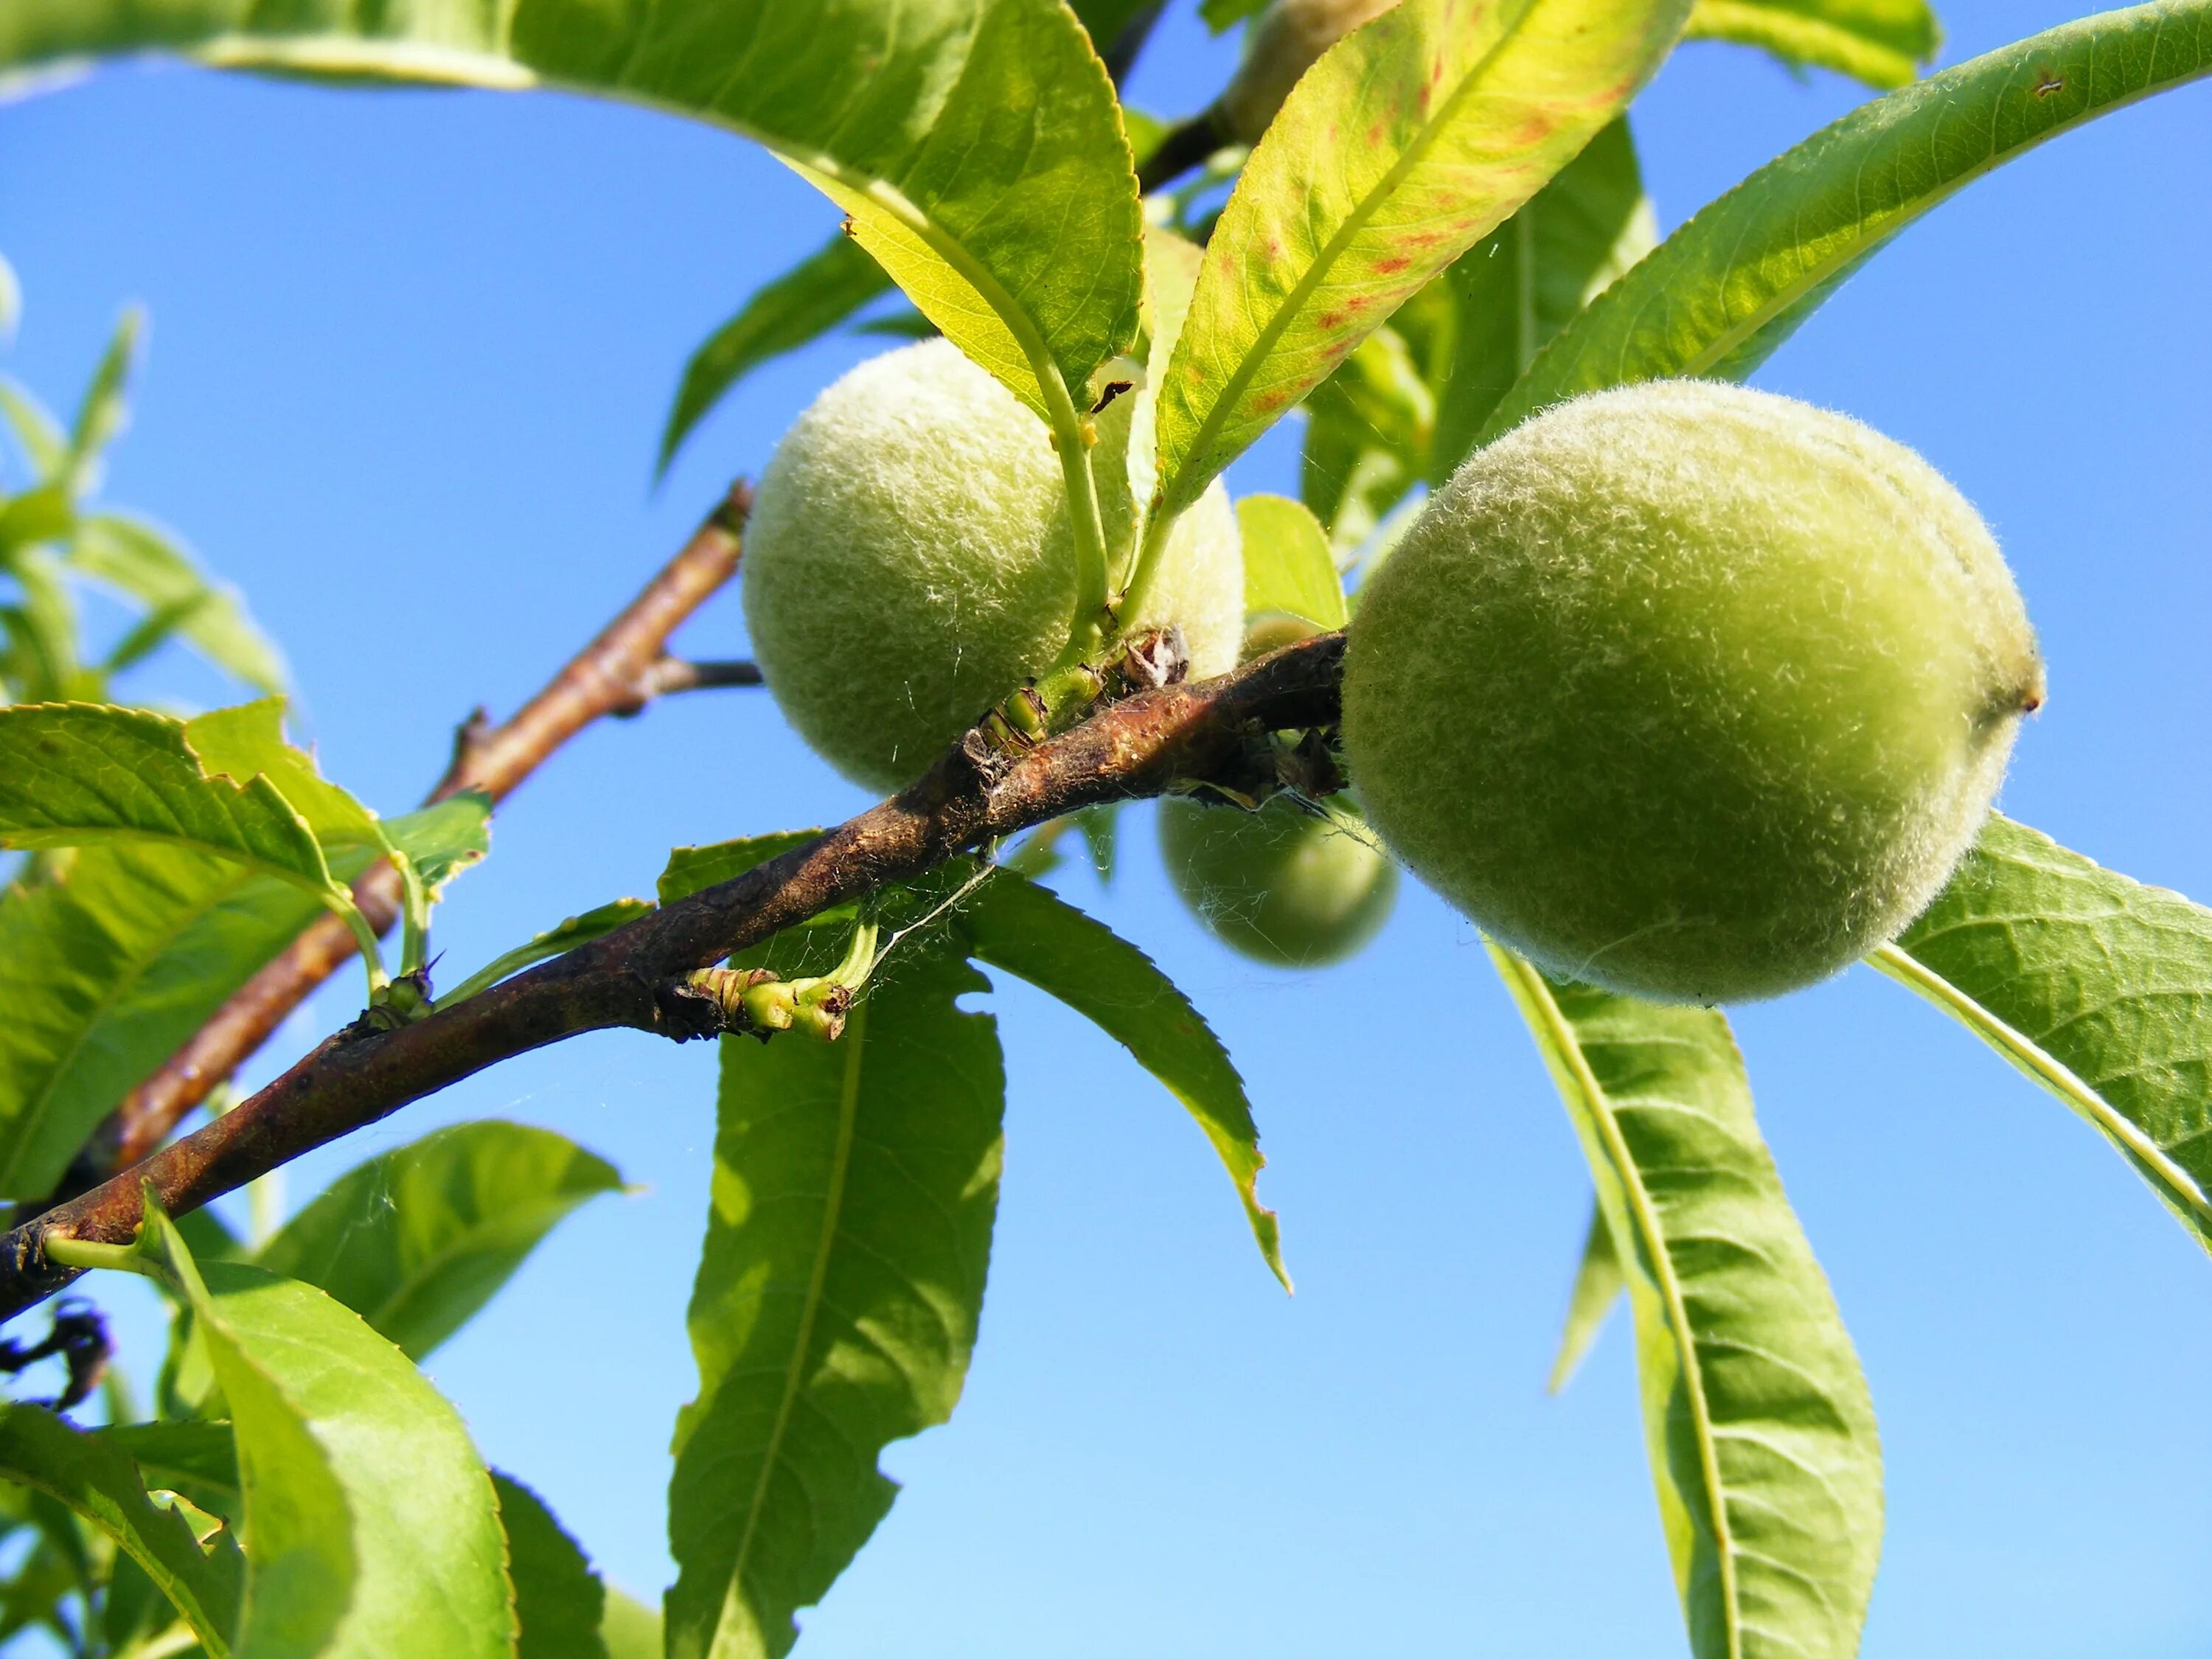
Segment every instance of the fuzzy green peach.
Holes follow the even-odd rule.
[[[1709,382],[1660,382],[1583,397],[1528,422],[1465,463],[1370,582],[1349,632],[1342,741],[1372,823],[1411,868],[1493,936],[1553,972],[1658,1000],[1708,1003],[1769,997],[1824,978],[1895,934],[1936,892],[1984,819],[2023,714],[2043,698],[2044,669],[2021,599],[1994,540],[1971,504],[1919,456],[1850,419],[1774,395]]]
[[[1359,951],[1383,926],[1395,905],[1399,875],[1394,863],[1376,848],[1354,810],[1334,802],[1317,814],[1287,797],[1278,795],[1254,811],[1179,797],[1162,801],[1158,821],[1160,845],[1171,882],[1181,897],[1215,937],[1248,957],[1279,966],[1309,967],[1343,961]]]
[[[1073,631],[1076,579],[1061,470],[1044,423],[950,343],[939,338],[902,348],[859,365],[824,391],[786,434],[763,476],[745,539],[742,586],[754,653],[781,710],[809,744],[849,779],[873,790],[894,790],[917,777],[971,724],[1057,658]],[[1136,625],[1181,624],[1198,675],[1233,666],[1241,624],[1241,550],[1226,495],[1215,490],[1182,517],[1169,540],[1162,580]]]

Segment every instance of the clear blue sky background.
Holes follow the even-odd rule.
[[[1100,1037],[1019,987],[998,998],[1012,1080],[1005,1196],[980,1352],[957,1420],[887,1457],[908,1490],[860,1561],[806,1623],[811,1659],[1422,1653],[1633,1659],[1685,1651],[1644,1464],[1625,1327],[1613,1327],[1565,1398],[1541,1389],[1589,1200],[1571,1135],[1467,924],[1416,890],[1376,949],[1349,969],[1299,978],[1232,961],[1172,905],[1139,812],[1115,890],[1068,885],[1158,955],[1217,1021],[1252,1084],[1299,1295],[1286,1301],[1256,1260],[1226,1184],[1183,1115]],[[4,366],[58,399],[77,384],[124,301],[148,301],[155,328],[137,427],[118,453],[109,495],[181,526],[288,645],[326,769],[389,811],[413,802],[471,704],[508,710],[644,580],[736,471],[755,471],[811,393],[869,346],[830,343],[763,374],[707,427],[658,495],[647,483],[655,435],[684,355],[746,294],[834,226],[827,204],[741,140],[639,112],[546,96],[349,93],[165,70],[124,70],[0,111],[0,243],[26,282],[27,323]],[[2212,1266],[2096,1138],[1924,1006],[1861,970],[1740,1019],[1770,1139],[1860,1345],[1885,1430],[1891,1527],[1865,1652],[1873,1659],[2180,1659],[2211,1653]],[[2198,87],[2107,118],[1980,182],[1881,256],[1763,374],[1762,383],[1851,411],[1922,449],[1980,504],[2008,545],[2049,652],[2052,702],[2023,738],[2006,806],[2117,868],[2209,896],[2206,481],[2212,91]],[[670,1419],[694,1383],[681,1322],[708,1170],[713,1054],[617,1034],[577,1042],[470,1082],[298,1168],[293,1193],[443,1121],[497,1113],[554,1127],[610,1155],[648,1192],[586,1210],[431,1367],[495,1461],[539,1486],[615,1579],[648,1594],[665,1581],[661,1498]],[[518,797],[439,925],[450,962],[471,965],[566,913],[651,884],[667,846],[838,818],[863,803],[787,735],[763,695],[690,698],[587,734]],[[1651,188],[1668,225],[1862,96],[1829,76],[1802,81],[1737,48],[1685,49],[1636,110]],[[1231,58],[1177,8],[1133,95],[1168,113],[1194,107]],[[1952,0],[1948,62],[2069,15],[2055,0]],[[745,649],[735,594],[708,607],[681,641],[697,655]],[[207,703],[234,695],[183,659],[161,659],[137,687]],[[1278,438],[1237,470],[1240,489],[1287,487],[1294,448]],[[356,1006],[349,980],[285,1034],[288,1056]]]

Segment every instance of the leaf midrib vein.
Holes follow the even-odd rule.
[[[864,999],[854,1006],[845,1036],[846,1061],[840,1094],[837,1127],[827,1196],[799,1332],[785,1373],[785,1380],[739,1540],[710,1652],[727,1626],[732,1604],[743,1595],[750,1553],[767,1501],[769,1484],[782,1459],[782,1443],[800,1395],[818,1311],[825,1298],[829,1264],[836,1243],[854,1138],[866,1045],[868,1004]]]
[[[1741,1626],[1737,1600],[1735,1546],[1727,1508],[1728,1494],[1720,1474],[1715,1432],[1704,1389],[1701,1364],[1679,1279],[1667,1250],[1667,1241],[1609,1106],[1611,1097],[1597,1078],[1549,987],[1530,965],[1515,957],[1515,969],[1536,990],[1547,1023],[1589,1107],[1592,1120],[1616,1169],[1625,1196],[1652,1249],[1652,1267],[1674,1332],[1698,1448],[1700,1469],[1707,1488],[1707,1513],[1713,1534],[1729,1659],[1741,1659]]]
[[[1469,70],[1382,179],[1348,215],[1258,334],[1224,384],[1222,392],[1194,434],[1164,495],[1170,501],[1176,499],[1193,460],[1202,459],[1242,402],[1245,392],[1277,343],[1301,313],[1334,264],[1436,144],[1464,99],[1470,98],[1545,0],[1529,0],[1488,51]]]

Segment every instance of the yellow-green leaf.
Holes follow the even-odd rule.
[[[1411,295],[1528,200],[1622,109],[1671,46],[1687,14],[1688,0],[1504,0],[1475,9],[1449,0],[1408,0],[1339,42],[1301,80],[1250,159],[1210,241],[1191,311],[1159,392],[1159,473],[1169,512],[1187,507],[1220,471]]]

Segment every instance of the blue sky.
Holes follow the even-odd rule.
[[[1157,955],[1217,1022],[1252,1085],[1298,1296],[1286,1301],[1256,1260],[1226,1183],[1182,1113],[1100,1037],[1018,986],[997,997],[1012,1082],[1006,1187],[980,1353],[958,1417],[885,1460],[908,1489],[860,1564],[805,1622],[811,1658],[1427,1652],[1632,1659],[1685,1651],[1643,1460],[1625,1327],[1613,1328],[1564,1399],[1541,1390],[1588,1202],[1573,1139],[1467,924],[1413,887],[1370,953],[1329,974],[1282,975],[1228,957],[1173,905],[1139,813],[1114,892],[1068,884]],[[655,436],[683,356],[747,291],[826,235],[836,216],[790,173],[738,139],[650,114],[550,96],[340,91],[136,68],[0,110],[0,238],[28,300],[6,368],[58,400],[72,394],[125,301],[149,305],[153,342],[135,429],[116,455],[109,495],[179,526],[286,643],[326,770],[389,811],[416,799],[469,707],[509,710],[647,577],[735,471],[757,472],[784,424],[867,343],[830,342],[766,372],[703,428],[661,490],[647,487]],[[1891,1521],[1868,1659],[2183,1659],[2212,1651],[2203,1540],[2211,1532],[2212,1265],[2092,1134],[1918,1002],[1861,970],[1739,1019],[1771,1142],[1862,1350],[1884,1428]],[[2199,86],[2108,118],[1979,182],[1878,258],[1762,373],[1761,383],[1850,411],[1923,450],[1981,506],[2008,549],[2049,655],[2052,701],[2024,736],[2004,805],[2069,844],[2144,879],[2212,896],[2206,476],[2212,90]],[[552,1126],[612,1157],[647,1192],[586,1209],[432,1366],[494,1460],[537,1485],[617,1581],[648,1594],[665,1580],[661,1498],[669,1422],[694,1381],[681,1327],[711,1145],[712,1053],[609,1034],[481,1076],[299,1166],[294,1194],[442,1121],[500,1114]],[[787,733],[762,695],[684,698],[578,740],[501,816],[495,856],[441,912],[439,944],[468,965],[587,903],[649,888],[667,846],[837,819],[864,803]],[[1800,80],[1737,48],[1686,48],[1636,109],[1650,185],[1668,225],[1862,95],[1826,75]],[[1171,113],[1198,104],[1231,54],[1179,15],[1135,79],[1133,100]],[[1950,62],[2069,15],[2045,0],[1950,4]],[[137,688],[205,703],[234,695],[186,660],[160,658]],[[695,655],[741,654],[744,622],[731,592],[682,636]],[[1237,489],[1289,488],[1295,449],[1280,433],[1236,469]],[[288,1058],[352,1010],[349,981],[280,1040]]]

